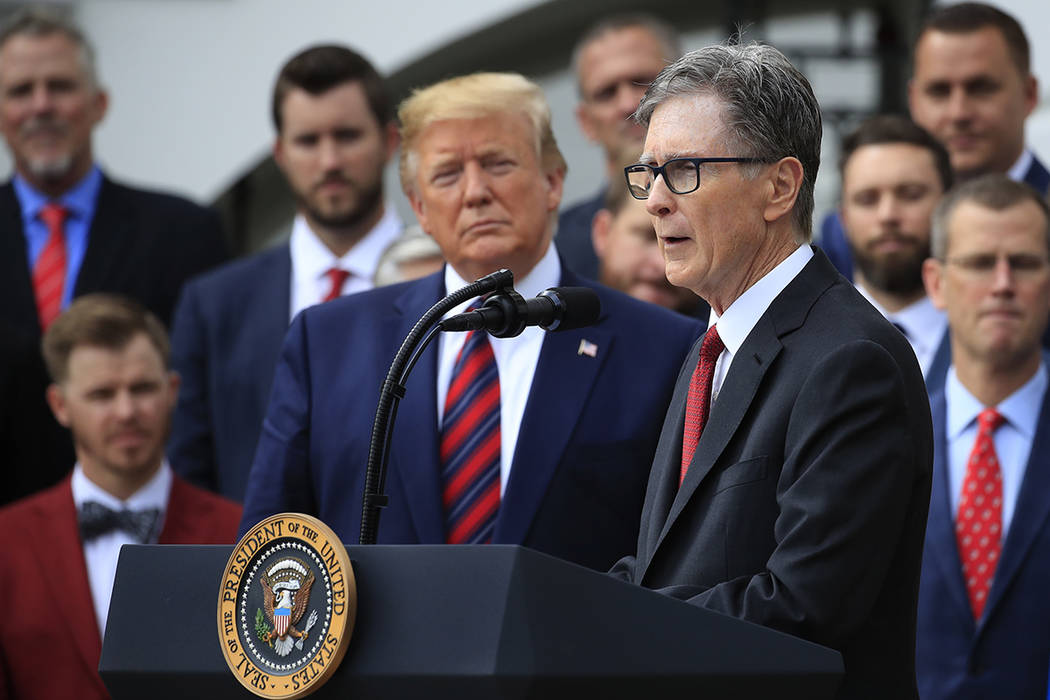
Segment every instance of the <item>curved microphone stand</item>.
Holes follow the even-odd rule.
[[[499,290],[513,288],[513,274],[508,270],[503,269],[481,278],[469,285],[445,297],[428,310],[412,329],[402,344],[392,363],[382,387],[371,436],[364,491],[359,544],[375,544],[381,508],[387,505],[388,497],[383,493],[394,421],[399,401],[405,394],[404,383],[422,352],[441,329],[434,326],[449,310],[467,300]]]

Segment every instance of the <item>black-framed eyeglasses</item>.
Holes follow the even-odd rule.
[[[673,193],[681,195],[690,193],[698,189],[700,184],[700,165],[712,163],[756,163],[764,161],[756,158],[722,157],[708,157],[704,158],[677,158],[669,160],[659,167],[640,163],[625,167],[624,170],[629,192],[635,199],[644,200],[648,198],[657,177],[662,175],[666,186]]]

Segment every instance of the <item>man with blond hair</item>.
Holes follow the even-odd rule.
[[[517,74],[482,73],[447,80],[416,92],[401,105],[401,182],[423,230],[438,243],[447,262],[442,271],[419,280],[379,289],[305,310],[293,323],[286,340],[248,486],[242,530],[273,513],[292,510],[316,514],[347,541],[358,535],[369,438],[378,392],[394,354],[415,323],[440,297],[502,267],[513,271],[516,289],[527,299],[552,286],[588,286],[601,298],[602,316],[592,327],[549,334],[531,327],[515,338],[493,339],[482,333],[446,334],[417,365],[399,409],[386,483],[390,499],[377,531],[379,543],[520,543],[600,570],[633,548],[650,463],[679,364],[699,333],[695,322],[579,278],[563,267],[551,240],[566,166],[551,131],[549,108],[539,87]],[[649,361],[658,352],[666,361]]]

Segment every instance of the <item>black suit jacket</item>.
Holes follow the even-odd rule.
[[[125,187],[103,177],[87,246],[73,296],[102,291],[135,297],[168,325],[180,287],[187,278],[224,260],[227,252],[216,213],[176,196]],[[10,181],[0,187],[0,319],[0,328],[15,329],[0,336],[0,355],[26,355],[22,347],[39,344],[40,330],[25,243],[20,205]],[[11,395],[0,395],[0,413],[19,412],[24,405],[38,417],[38,423],[25,427],[29,434],[55,436],[55,440],[40,440],[41,450],[25,456],[23,448],[0,443],[0,454],[5,455],[2,471],[9,478],[16,475],[18,497],[56,483],[75,460],[69,435],[55,422],[49,411],[38,411],[45,380],[39,373],[31,399],[23,400]],[[25,432],[15,440],[30,441]]]
[[[621,560],[612,571],[621,577],[713,610],[787,632],[836,649],[843,654],[846,673],[839,697],[916,698],[914,651],[919,567],[931,485],[932,442],[930,413],[920,369],[907,342],[833,267],[819,250],[814,257],[768,308],[734,357],[683,484],[678,488],[685,404],[691,372],[698,359],[699,342],[683,366],[663,428],[648,485],[636,556]]]
[[[218,217],[214,212],[182,198],[167,194],[130,188],[103,177],[84,259],[77,278],[74,297],[100,291],[123,294],[140,301],[167,325],[170,321],[179,289],[186,279],[223,261],[228,256]],[[12,184],[0,185],[0,298],[4,299],[2,318],[39,336],[39,326],[26,249],[20,206]]]

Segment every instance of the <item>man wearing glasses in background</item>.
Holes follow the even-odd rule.
[[[821,135],[820,109],[805,78],[772,46],[713,46],[685,55],[657,76],[636,114],[648,130],[641,162],[625,169],[629,184],[653,217],[670,282],[693,290],[712,305],[712,327],[688,358],[677,383],[654,460],[641,521],[637,552],[615,564],[611,574],[696,605],[783,631],[841,651],[846,668],[839,698],[917,698],[914,669],[915,613],[922,542],[930,493],[932,443],[929,409],[921,373],[908,342],[836,272],[823,254],[808,245]]]
[[[1050,655],[1050,607],[1045,603],[1050,586],[1050,436],[1047,356],[1040,343],[1050,313],[1050,217],[1045,200],[1027,186],[996,174],[966,182],[948,194],[935,211],[932,244],[934,257],[925,261],[924,276],[930,298],[948,314],[952,364],[943,387],[930,393],[935,433],[935,454],[932,498],[924,545],[917,633],[917,674],[923,700],[987,697],[1044,698],[1047,687],[1047,660]]]

